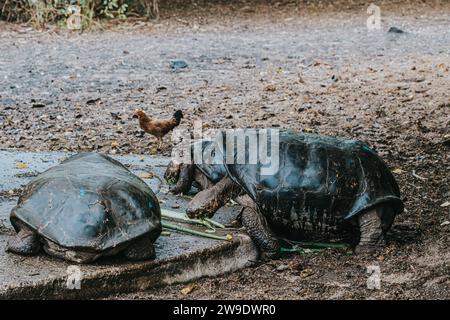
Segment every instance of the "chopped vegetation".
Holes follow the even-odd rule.
[[[214,229],[215,227],[224,229],[226,227],[225,226],[213,220],[208,218],[198,219],[193,219],[189,218],[186,214],[165,209],[161,209],[161,214],[163,219],[167,219],[172,220],[184,222],[188,223],[201,225]]]
[[[167,221],[162,221],[162,224],[163,228],[164,228],[181,232],[186,233],[193,235],[212,239],[219,240],[223,240],[228,241],[232,240],[232,237],[229,233],[225,236],[221,236],[199,231],[185,227],[183,227],[176,225],[165,222]]]

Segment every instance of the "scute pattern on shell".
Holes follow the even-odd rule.
[[[117,161],[107,156],[95,153],[83,153],[71,157],[60,164],[39,175],[28,184],[18,202],[17,206],[12,210],[10,218],[13,226],[18,230],[19,224],[23,223],[35,230],[43,237],[57,244],[67,248],[80,248],[96,251],[104,251],[146,235],[155,240],[161,232],[160,211],[159,202],[150,188],[138,177]]]
[[[270,175],[262,175],[263,163],[251,164],[227,163],[226,169],[229,176],[237,183],[253,198],[273,229],[278,228],[303,231],[326,232],[337,227],[344,221],[359,214],[380,203],[389,203],[397,214],[404,210],[398,186],[387,166],[374,151],[362,142],[312,134],[300,133],[288,130],[279,130],[279,171]],[[221,148],[226,152],[227,142],[218,140]],[[246,149],[246,157],[248,160],[248,143]],[[235,158],[238,157],[234,148]],[[264,129],[270,131],[275,129]]]

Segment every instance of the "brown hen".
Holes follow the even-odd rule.
[[[155,119],[149,116],[142,110],[137,110],[134,115],[139,119],[140,128],[146,132],[156,137],[159,142],[158,147],[160,150],[162,143],[162,138],[180,124],[183,115],[181,110],[177,110],[170,119]]]

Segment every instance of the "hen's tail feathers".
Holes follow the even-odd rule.
[[[177,110],[174,114],[173,117],[176,121],[176,122],[177,127],[180,123],[182,118],[183,118],[183,114],[181,110]]]

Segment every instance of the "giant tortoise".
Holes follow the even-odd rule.
[[[34,178],[25,188],[16,206],[11,210],[10,221],[18,234],[8,242],[7,250],[18,254],[29,255],[38,253],[42,248],[51,255],[78,263],[92,262],[102,256],[109,256],[121,253],[129,260],[140,260],[153,258],[155,254],[153,244],[161,232],[161,214],[158,200],[146,183],[132,173],[119,162],[107,156],[95,153],[83,153],[71,157]]]
[[[272,135],[277,134],[278,153],[269,156],[273,159],[278,156],[278,170],[268,174],[262,171],[268,164],[259,160],[250,164],[249,148],[254,142],[245,144],[244,151],[247,161],[228,161],[230,152],[233,160],[239,159],[237,144],[228,145],[225,136],[231,132],[222,132],[219,139],[205,140],[194,143],[204,154],[208,154],[210,161],[183,163],[173,160],[169,165],[165,174],[166,179],[176,182],[171,192],[178,193],[187,193],[194,181],[202,190],[190,202],[186,211],[190,217],[211,216],[231,198],[235,198],[244,207],[241,217],[241,222],[260,249],[264,258],[276,257],[280,250],[280,238],[295,240],[308,238],[318,233],[337,232],[350,229],[342,227],[352,225],[354,230],[359,230],[355,252],[371,251],[385,244],[385,234],[392,224],[395,216],[404,209],[397,183],[386,165],[376,153],[363,142],[287,130],[267,129],[249,129],[264,134],[271,139]],[[246,131],[239,133],[246,135]]]

